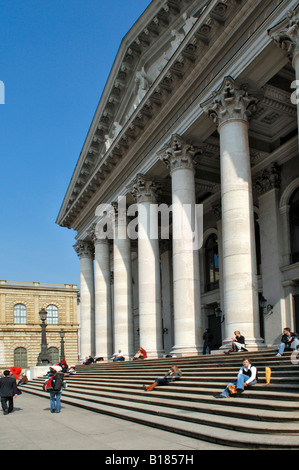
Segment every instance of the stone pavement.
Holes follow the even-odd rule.
[[[50,413],[50,403],[47,399],[24,393],[14,400],[15,409],[10,415],[4,415],[0,410],[0,450],[103,450],[110,451],[148,450],[162,450],[190,452],[201,450],[229,450],[233,448],[225,447],[142,425],[90,411],[63,403],[63,396],[61,414]]]

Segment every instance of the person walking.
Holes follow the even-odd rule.
[[[50,393],[50,407],[51,413],[60,413],[61,409],[61,399],[62,391],[65,387],[66,389],[66,384],[64,381],[64,375],[62,371],[57,371],[53,378],[53,389]]]
[[[4,416],[13,411],[13,398],[21,393],[17,387],[16,380],[15,376],[11,375],[9,370],[4,370],[2,379],[0,377],[0,388],[1,404]]]

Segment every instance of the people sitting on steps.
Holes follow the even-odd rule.
[[[94,361],[94,360],[92,356],[91,355],[87,357],[86,357],[83,363],[83,365],[88,365],[95,362]]]
[[[171,367],[171,369],[162,377],[156,378],[153,384],[149,385],[150,386],[143,385],[143,389],[146,391],[151,391],[157,386],[162,385],[166,385],[180,379],[182,375],[182,371],[175,365]]]
[[[253,365],[251,360],[247,357],[245,357],[242,362],[243,366],[239,369],[236,381],[229,383],[225,389],[220,394],[215,396],[215,398],[227,398],[232,395],[239,396],[244,390],[244,389],[257,383],[258,377],[257,368]]]
[[[142,359],[146,359],[147,357],[147,352],[141,347],[140,346],[137,352],[133,358],[133,360]]]
[[[123,354],[121,349],[119,349],[118,352],[117,352],[112,355],[113,361],[113,362],[118,361],[125,361],[125,358]]]
[[[276,357],[281,357],[286,349],[291,349],[296,350],[299,345],[299,339],[297,333],[292,332],[291,333],[290,328],[287,327],[283,329],[283,330],[281,338],[281,341]]]
[[[226,351],[223,352],[226,354],[230,354],[231,352],[248,351],[245,347],[245,337],[242,335],[241,335],[240,331],[237,330],[233,332],[235,336],[232,339],[232,345],[230,350]]]

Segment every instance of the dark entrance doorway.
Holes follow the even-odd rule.
[[[294,328],[295,332],[298,332],[299,328],[299,295],[295,295],[293,296],[294,300]]]
[[[221,323],[221,317],[217,317],[216,314],[214,314],[208,316],[208,327],[213,335],[212,348],[213,349],[219,349],[222,344]]]

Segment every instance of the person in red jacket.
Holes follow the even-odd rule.
[[[147,358],[147,354],[145,350],[141,347],[140,347],[138,351],[135,355],[133,359],[134,360],[139,359],[143,359]]]

